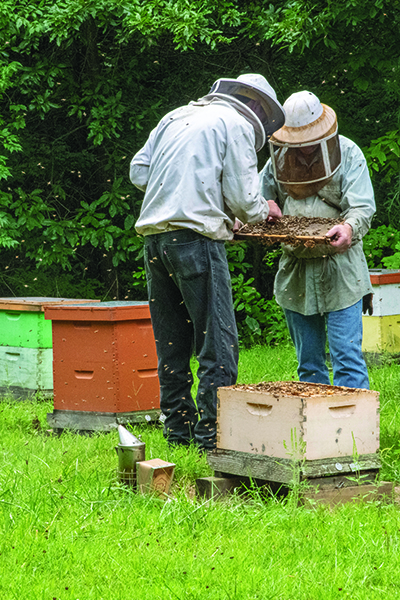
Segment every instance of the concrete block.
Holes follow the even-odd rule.
[[[226,495],[228,493],[234,491],[234,489],[240,487],[241,483],[241,478],[237,477],[217,477],[205,477],[196,479],[196,495],[201,498],[209,499],[212,498],[216,499]]]

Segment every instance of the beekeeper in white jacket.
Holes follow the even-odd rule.
[[[231,286],[224,242],[232,238],[236,219],[246,223],[256,223],[265,219],[276,220],[282,215],[275,201],[265,199],[259,192],[256,152],[262,148],[270,135],[284,124],[284,112],[273,89],[262,75],[248,74],[234,79],[218,79],[205,97],[168,113],[151,133],[145,145],[131,160],[130,179],[145,195],[136,230],[145,237],[145,261],[149,301],[158,357],[158,371],[161,389],[161,409],[165,416],[164,435],[170,444],[189,444],[194,441],[201,449],[212,449],[216,442],[216,393],[218,387],[235,384],[237,378],[238,346],[237,332],[232,302]],[[191,394],[193,379],[189,364],[194,352],[199,362],[199,385],[195,404]]]

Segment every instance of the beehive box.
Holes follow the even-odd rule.
[[[18,398],[27,397],[34,394],[39,391],[45,395],[51,395],[53,391],[52,352],[52,348],[29,348],[5,346],[0,348],[0,393],[5,394],[10,394]]]
[[[91,429],[88,413],[99,413],[113,415],[139,412],[151,415],[153,410],[159,412],[159,385],[155,342],[151,322],[148,302],[101,302],[96,304],[60,306],[53,306],[45,309],[45,316],[52,321],[53,339],[54,411],[66,413],[72,411],[86,414],[84,428]],[[51,416],[48,416],[49,423],[53,424]]]
[[[44,319],[44,305],[87,302],[87,300],[43,297],[2,297],[0,301],[0,393],[10,393],[14,396],[20,398],[32,395],[39,391],[47,395],[51,395],[53,391],[52,352],[52,335],[51,322]]]
[[[365,352],[375,353],[385,351],[392,353],[396,353],[400,352],[400,270],[380,270],[370,270],[370,277],[373,289],[373,315],[363,315],[363,337],[362,350]]]
[[[232,386],[218,389],[217,424],[217,448],[262,456],[286,459],[297,459],[314,460],[376,453],[379,448],[379,393],[374,391],[299,382],[276,382],[245,386]]]

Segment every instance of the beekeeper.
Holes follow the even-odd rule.
[[[362,338],[362,299],[372,292],[367,264],[363,251],[362,238],[368,231],[375,209],[374,194],[365,158],[357,144],[338,133],[337,117],[333,109],[323,103],[311,92],[303,91],[291,95],[283,105],[286,115],[285,125],[274,133],[269,140],[271,156],[261,174],[261,193],[267,198],[275,198],[285,216],[343,218],[343,224],[336,225],[326,233],[331,239],[330,246],[318,245],[313,248],[282,246],[282,253],[275,281],[275,293],[277,301],[284,309],[289,330],[297,352],[299,379],[303,381],[330,384],[326,358],[326,332],[335,385],[369,389],[368,373],[361,350]]]
[[[232,301],[230,277],[224,243],[232,238],[236,220],[251,223],[280,218],[282,213],[273,200],[267,201],[259,192],[256,152],[262,148],[270,135],[284,123],[284,113],[273,89],[262,75],[246,74],[234,79],[219,79],[213,85],[208,96],[168,113],[151,133],[145,145],[132,159],[130,169],[131,182],[146,193],[136,227],[137,232],[145,237],[144,253],[149,301],[158,357],[158,371],[161,389],[161,409],[165,416],[164,435],[171,444],[188,444],[193,440],[202,450],[214,448],[216,440],[216,411],[217,387],[235,384],[237,378],[238,340]],[[199,385],[195,404],[191,394],[193,381],[190,362],[194,352],[198,360]]]

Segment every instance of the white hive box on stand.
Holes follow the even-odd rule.
[[[52,393],[53,387],[52,356],[52,348],[31,348],[4,346],[6,347],[0,347],[0,390],[2,393],[14,395],[18,397],[32,395],[38,391],[47,394]]]
[[[311,383],[290,381],[286,382],[264,382],[254,385],[237,385],[218,389],[217,426],[217,447],[207,455],[208,464],[214,469],[214,477],[198,479],[196,483],[199,494],[213,497],[217,488],[220,494],[241,482],[246,486],[254,484],[273,486],[278,483],[280,489],[306,481],[308,485],[300,494],[302,502],[327,502],[332,505],[366,497],[378,499],[391,496],[393,484],[389,482],[378,482],[380,464],[379,449],[379,393],[375,391]]]
[[[369,271],[373,292],[373,315],[363,315],[363,339],[362,348],[363,352],[376,353],[384,351],[392,353],[396,353],[400,352],[400,270],[381,270],[378,269]]]

